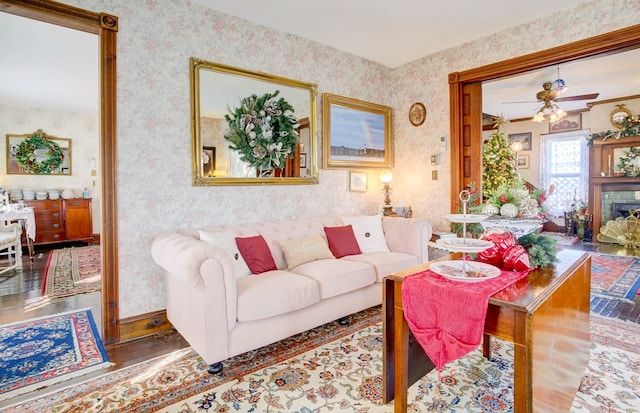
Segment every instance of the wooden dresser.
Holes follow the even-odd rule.
[[[35,245],[42,244],[46,244],[70,241],[84,241],[89,242],[93,241],[92,216],[91,199],[75,198],[71,199],[47,200],[39,200],[25,201],[26,205],[34,208],[34,212],[36,224],[36,236]]]

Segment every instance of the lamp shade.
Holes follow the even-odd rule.
[[[390,183],[392,180],[392,174],[391,170],[385,169],[380,174],[380,181],[383,183]]]

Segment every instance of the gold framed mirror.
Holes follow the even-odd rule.
[[[610,121],[613,126],[622,130],[624,121],[627,117],[632,115],[630,110],[626,108],[625,104],[618,104],[615,109],[610,114]]]
[[[71,146],[72,140],[68,138],[61,138],[49,135],[40,130],[30,134],[24,134],[20,135],[6,134],[6,158],[7,174],[48,175],[72,175]]]
[[[317,86],[313,84],[219,64],[192,57],[190,61],[192,124],[192,165],[194,186],[229,185],[300,184],[318,184],[318,170],[316,108]]]

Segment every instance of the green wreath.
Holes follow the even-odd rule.
[[[58,144],[47,137],[42,130],[38,130],[32,135],[22,141],[17,147],[15,155],[16,162],[27,172],[35,174],[50,174],[56,172],[64,160],[64,153]],[[46,154],[47,158],[41,161],[37,162],[36,151],[40,149],[47,149]]]
[[[238,152],[242,161],[257,169],[283,168],[287,158],[293,154],[298,140],[298,123],[294,113],[294,108],[283,98],[276,99],[280,91],[276,90],[275,93],[267,93],[260,97],[254,94],[241,100],[240,106],[233,110],[229,109],[230,114],[224,115],[230,130],[224,137],[230,143],[229,148]]]
[[[640,147],[630,147],[626,154],[620,158],[618,166],[624,172],[626,176],[635,177],[640,176]]]

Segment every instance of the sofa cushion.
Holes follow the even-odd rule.
[[[344,225],[351,225],[360,249],[362,253],[378,252],[379,251],[386,252],[390,251],[386,242],[382,226],[382,217],[378,215],[374,215],[372,216],[355,216],[343,217]]]
[[[237,318],[238,322],[257,320],[290,312],[312,305],[320,300],[318,283],[313,279],[282,270],[267,271],[258,277],[244,277],[237,280]]]
[[[304,263],[320,259],[330,259],[334,258],[327,244],[320,235],[314,235],[310,236],[288,240],[282,240],[278,241],[282,249],[289,269],[294,268]]]
[[[391,273],[406,269],[410,267],[418,265],[419,261],[417,257],[409,254],[394,252],[376,252],[372,253],[344,257],[342,260],[354,261],[368,264],[374,266],[376,273],[376,282],[382,282],[383,278]]]
[[[248,237],[236,237],[236,242],[240,251],[252,273],[256,274],[260,274],[267,271],[276,270],[276,265],[269,248],[265,240],[260,234],[256,236]]]
[[[297,274],[301,274],[317,281],[320,291],[320,298],[324,299],[352,291],[375,283],[376,279],[375,269],[371,265],[361,262],[333,259],[331,260],[319,260],[303,264],[297,267],[293,271]]]
[[[327,237],[329,247],[335,258],[340,258],[348,255],[361,254],[361,251],[358,245],[353,229],[351,225],[345,225],[347,226],[329,227],[324,227],[324,231]]]
[[[239,250],[235,239],[235,235],[232,231],[210,232],[202,230],[199,230],[199,236],[202,241],[222,249],[228,253],[232,257],[236,277],[240,277],[248,275],[252,273]]]

